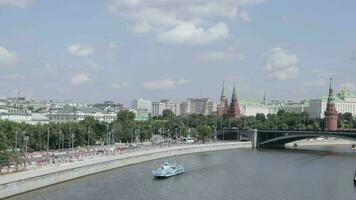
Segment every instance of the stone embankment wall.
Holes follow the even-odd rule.
[[[251,142],[232,142],[228,143],[223,143],[205,144],[170,147],[144,151],[140,151],[104,157],[100,157],[76,162],[58,165],[47,166],[33,170],[0,176],[0,199],[51,185],[70,180],[89,175],[125,166],[143,162],[172,156],[220,150],[228,150],[242,148],[252,148]]]

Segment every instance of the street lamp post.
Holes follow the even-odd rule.
[[[59,152],[61,149],[61,142],[62,132],[60,129],[59,134],[58,147]]]
[[[17,149],[17,139],[18,131],[15,131],[15,146],[14,150],[16,153]]]
[[[224,140],[224,133],[225,127],[223,127],[223,142]]]
[[[87,130],[88,133],[88,137],[87,144],[88,148],[90,144],[89,143],[90,129],[88,127],[88,132]]]
[[[24,136],[25,146],[25,168],[26,170],[27,160],[27,146],[29,138],[29,136]]]
[[[75,134],[73,133],[71,135],[71,139],[72,145],[71,146],[73,150],[74,147],[74,142]]]
[[[47,155],[49,151],[49,140],[50,130],[48,127],[47,132]]]

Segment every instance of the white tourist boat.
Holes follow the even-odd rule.
[[[159,178],[164,178],[177,175],[183,173],[184,171],[184,167],[180,164],[174,164],[167,162],[165,162],[161,167],[156,170],[153,170],[152,173],[153,176]]]

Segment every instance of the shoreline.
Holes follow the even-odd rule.
[[[294,147],[295,143],[297,146],[297,147],[310,146],[322,146],[339,145],[349,145],[356,144],[356,141],[352,141],[340,139],[335,140],[331,139],[326,139],[322,140],[302,140],[294,142],[289,143],[284,146],[289,147]]]
[[[9,197],[41,188],[67,181],[94,174],[126,166],[153,160],[175,156],[214,151],[238,149],[251,149],[252,145],[251,142],[226,142],[222,143],[204,144],[199,144],[183,146],[166,147],[158,149],[143,151],[131,152],[123,154],[112,155],[94,158],[78,162],[52,165],[46,166],[36,169],[9,174],[0,176],[0,199]]]

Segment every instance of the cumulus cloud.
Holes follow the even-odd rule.
[[[173,29],[168,31],[161,32],[158,36],[160,41],[170,43],[180,44],[195,45],[211,43],[217,41],[227,38],[229,35],[229,31],[225,23],[219,23],[207,29],[202,28],[190,23],[182,23]]]
[[[267,59],[265,64],[263,68],[263,70],[267,72],[275,78],[279,80],[285,80],[289,79],[296,78],[299,72],[299,67],[298,69],[297,65],[299,61],[296,55],[294,54],[289,54],[284,50],[280,48],[274,48],[266,54]]]
[[[238,47],[237,44],[235,44],[223,50],[219,51],[210,51],[202,52],[196,55],[195,57],[198,61],[203,62],[208,62],[206,63],[215,62],[223,62],[230,61],[235,59],[239,59],[240,60],[244,59],[244,55],[243,55],[238,51]]]
[[[0,66],[6,66],[11,65],[16,63],[18,59],[18,57],[16,53],[17,52],[11,51],[5,48],[0,46]]]
[[[129,23],[133,32],[141,34],[146,33],[154,33],[161,42],[189,44],[206,44],[224,39],[229,33],[229,29],[226,24],[226,20],[240,19],[246,23],[251,20],[246,8],[263,3],[266,0],[149,0],[112,0],[109,6],[109,11],[113,14],[126,19]]]
[[[104,67],[95,62],[91,60],[90,61],[89,59],[88,64],[90,68],[97,71],[105,69],[104,68]]]
[[[0,0],[0,6],[12,6],[20,8],[25,8],[27,7],[31,4],[32,0]]]
[[[72,76],[71,80],[71,84],[74,85],[81,85],[86,84],[90,81],[89,76],[88,74],[82,73],[77,73],[79,74],[74,74],[76,75]]]
[[[25,76],[20,74],[10,74],[6,76],[6,79],[11,80],[21,80],[25,79]]]
[[[77,43],[79,44],[74,44],[70,46],[67,48],[67,52],[73,55],[78,56],[86,56],[90,55],[95,52],[94,48],[93,48],[88,45],[81,44]]]
[[[167,90],[176,88],[183,85],[187,84],[191,82],[191,80],[185,79],[180,79],[174,80],[176,79],[165,78],[167,79],[154,80],[145,82],[144,85],[144,89],[149,90]]]
[[[126,82],[121,82],[117,83],[113,83],[112,82],[111,87],[115,89],[119,89],[124,88],[128,86],[128,83]]]

